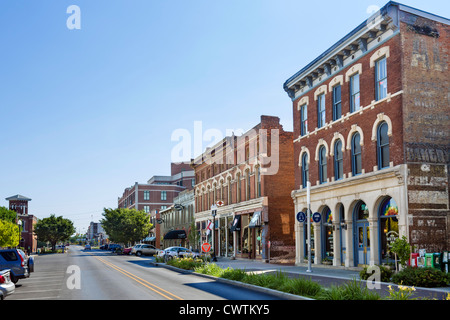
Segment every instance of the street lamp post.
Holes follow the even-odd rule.
[[[213,247],[212,245],[213,251],[212,260],[213,262],[217,262],[216,254],[215,249],[215,219],[217,212],[217,207],[214,203],[211,207],[211,212],[213,219],[212,237],[212,239]]]
[[[312,272],[311,265],[311,215],[310,202],[311,204],[310,195],[311,184],[308,180],[307,185],[307,230],[308,246],[307,244],[308,252],[308,268],[305,272]]]

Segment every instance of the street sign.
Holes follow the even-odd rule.
[[[217,208],[218,207],[222,207],[224,205],[224,201],[220,200],[216,201]]]
[[[203,252],[207,253],[208,252],[211,250],[211,245],[209,243],[205,242],[206,243],[203,243],[201,247]]]
[[[306,221],[306,214],[303,212],[301,211],[297,213],[297,218],[298,222],[302,223]]]
[[[320,223],[321,218],[321,214],[317,212],[315,212],[312,217],[314,222],[318,223],[319,221]]]

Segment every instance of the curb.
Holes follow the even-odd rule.
[[[171,270],[176,271],[187,274],[190,274],[201,277],[232,285],[245,288],[259,292],[273,295],[285,300],[308,300],[312,301],[316,299],[306,297],[288,293],[268,288],[258,286],[237,281],[213,276],[194,272],[194,271],[179,268],[162,263],[150,262],[151,265],[158,267],[163,267]]]

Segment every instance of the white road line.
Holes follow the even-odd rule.
[[[23,292],[19,291],[16,290],[14,294],[14,295],[19,294],[23,294],[36,293],[47,292],[51,292],[60,291],[60,289],[50,289],[46,290],[38,290],[28,291],[28,290]]]

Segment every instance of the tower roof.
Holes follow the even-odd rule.
[[[13,200],[20,200],[25,201],[29,201],[33,200],[22,195],[17,194],[17,195],[12,196],[4,199],[9,201]]]

